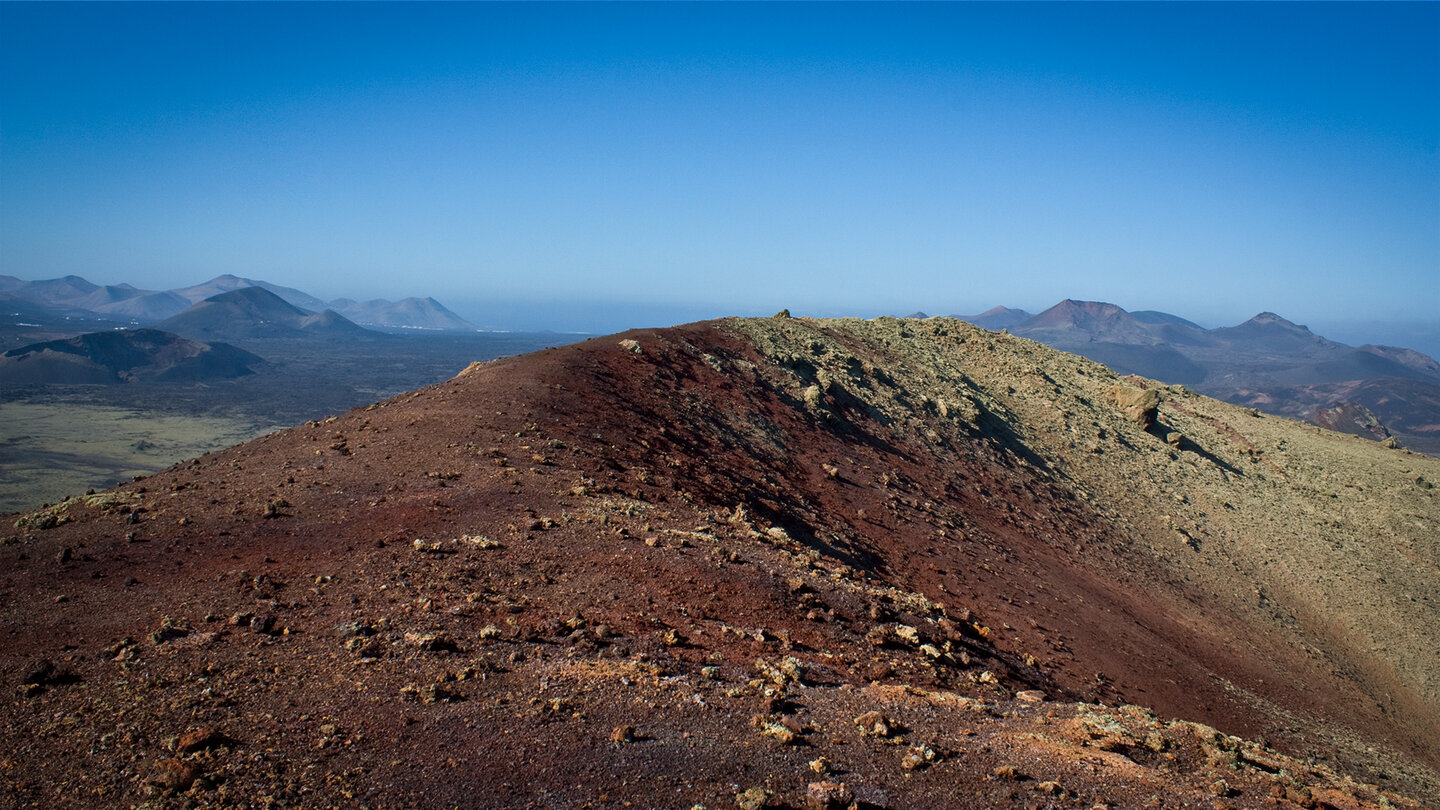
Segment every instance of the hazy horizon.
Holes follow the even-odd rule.
[[[747,310],[721,311],[701,306],[689,307],[630,301],[511,300],[484,302],[461,300],[444,300],[423,290],[402,297],[436,298],[443,306],[485,331],[548,332],[582,335],[600,335],[636,328],[658,327],[731,316],[767,316],[777,311],[755,306]],[[1290,318],[1285,311],[1275,313],[1310,329],[1317,335],[1349,345],[1378,344],[1411,348],[1440,359],[1440,323],[1434,319],[1400,320],[1331,319],[1308,323]],[[1057,304],[1059,300],[1026,306],[1011,303],[909,310],[841,309],[820,310],[792,309],[794,316],[871,318],[885,315],[901,317],[920,312],[933,316],[973,316],[997,306],[1007,306],[1036,315]],[[1179,309],[1159,310],[1188,319],[1207,329],[1237,325],[1257,315],[1260,311],[1229,320],[1207,319]],[[299,289],[301,293],[312,294],[282,279],[264,278],[251,280]],[[123,279],[85,278],[92,283],[117,285],[129,282]],[[1105,301],[1132,312],[1141,310],[1115,301]],[[211,278],[193,282],[206,283]]]
[[[999,303],[1036,312],[1068,297],[1171,312],[1207,326],[1232,325],[1268,309],[1323,334],[1347,324],[1435,324],[1440,305],[1440,4],[89,4],[3,3],[0,18],[0,272],[28,279],[67,275],[165,290],[229,273],[299,288],[325,299],[432,296],[463,317],[492,328],[603,332],[735,314],[975,314]]]

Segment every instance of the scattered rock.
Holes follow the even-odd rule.
[[[773,794],[770,790],[759,787],[753,787],[736,794],[736,803],[740,810],[763,810],[763,808],[770,807]]]
[[[189,635],[190,629],[184,621],[175,621],[169,615],[162,617],[161,626],[150,634],[150,641],[154,644],[159,645]]]
[[[1254,748],[1248,748],[1238,752],[1239,760],[1256,768],[1276,775],[1285,769],[1284,763],[1278,758],[1264,751]]]
[[[854,805],[855,799],[853,792],[844,784],[827,781],[809,783],[805,797],[805,807],[809,810],[844,810]]]
[[[167,795],[183,792],[189,789],[203,774],[201,766],[196,763],[174,758],[168,758],[157,761],[149,778],[149,783]]]
[[[926,768],[936,760],[937,756],[936,752],[930,747],[921,745],[911,748],[902,759],[901,767],[906,770],[920,770]]]
[[[402,696],[411,699],[417,698],[425,703],[465,701],[465,696],[453,687],[443,683],[434,683],[423,686],[407,685],[401,689]]]
[[[635,741],[636,737],[636,730],[634,726],[630,725],[622,725],[613,729],[610,735],[610,739],[616,743],[627,743]]]
[[[992,772],[992,776],[999,779],[1018,781],[1028,778],[1026,775],[1013,765],[1006,764],[996,767]]]
[[[1024,690],[1016,693],[1015,698],[1019,701],[1024,703],[1035,704],[1042,703],[1045,699],[1045,692],[1038,690]]]
[[[212,728],[202,727],[186,734],[179,738],[175,750],[182,753],[189,753],[205,749],[233,744],[234,740]]]
[[[372,626],[364,622],[358,621],[350,621],[336,625],[335,630],[338,636],[342,641],[357,637],[364,637],[373,636],[376,631]]]
[[[818,385],[810,385],[802,391],[802,399],[807,407],[811,409],[816,409],[821,405],[822,399],[822,391]]]
[[[40,660],[27,666],[22,680],[22,684],[33,685],[42,685],[50,681],[55,674],[57,670],[54,664],[48,660]]]
[[[103,649],[101,653],[102,657],[106,660],[113,661],[125,661],[132,660],[135,656],[133,639],[129,637],[125,637]]]
[[[463,535],[459,540],[470,544],[476,548],[483,550],[496,550],[504,548],[503,544],[497,541],[491,539],[483,535]]]
[[[868,736],[889,737],[894,733],[892,723],[886,715],[878,711],[869,711],[855,718],[854,722],[860,729],[862,733]]]
[[[444,652],[457,653],[461,651],[459,644],[450,636],[445,633],[420,634],[407,632],[404,636],[407,643],[422,650],[432,652]]]
[[[638,354],[643,353],[643,350],[638,342],[633,339],[624,339],[619,342],[619,344],[622,348],[627,351]]]
[[[780,672],[789,680],[798,683],[803,683],[809,669],[808,664],[788,655],[781,663],[779,667]]]
[[[762,719],[758,724],[762,734],[770,737],[785,745],[794,744],[798,739],[799,735],[784,724]]]

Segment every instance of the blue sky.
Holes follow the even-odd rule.
[[[1440,4],[384,4],[21,4],[0,6],[0,273],[41,279],[75,272],[97,282],[169,289],[230,272],[301,288],[325,298],[432,295],[467,317],[496,327],[610,330],[732,314],[974,313],[999,303],[1038,311],[1068,296],[1173,312],[1208,325],[1236,323],[1264,309],[1307,323],[1440,321]]]

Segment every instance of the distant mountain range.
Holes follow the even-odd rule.
[[[0,311],[24,320],[51,318],[105,320],[124,325],[154,325],[180,315],[187,308],[218,295],[253,288],[263,289],[310,315],[330,310],[360,325],[380,328],[449,331],[476,331],[476,327],[431,298],[408,298],[394,302],[382,299],[360,302],[342,298],[328,303],[301,290],[227,274],[201,284],[164,291],[143,290],[128,284],[99,286],[77,275],[31,282],[0,274]]]
[[[1002,330],[1098,361],[1119,372],[1187,386],[1220,399],[1381,440],[1394,436],[1408,447],[1432,454],[1440,453],[1440,362],[1412,349],[1367,344],[1355,347],[1327,339],[1274,313],[1264,312],[1237,326],[1206,329],[1182,317],[1155,311],[1130,312],[1110,303],[1066,300],[1038,314],[998,306],[975,316],[952,316],[994,331]]]
[[[236,378],[253,373],[266,360],[222,341],[253,341],[277,338],[333,340],[385,337],[362,327],[329,309],[313,314],[293,305],[266,287],[248,286],[213,295],[156,324],[157,328],[119,329],[86,333],[70,338],[38,342],[5,352],[0,358],[0,385],[105,384],[136,381],[190,383]]]

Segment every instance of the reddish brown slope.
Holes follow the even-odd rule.
[[[1216,583],[1137,544],[1159,542],[1143,514],[1117,512],[1104,487],[1018,411],[1056,353],[934,323],[923,336],[846,323],[725,323],[629,334],[474,367],[454,381],[197,460],[117,491],[26,517],[0,560],[6,639],[0,662],[15,677],[0,765],[15,805],[110,804],[168,791],[165,769],[202,768],[191,800],[234,804],[272,793],[302,806],[342,803],[572,806],[730,804],[736,791],[763,786],[795,804],[816,776],[805,763],[823,755],[861,800],[880,806],[1136,804],[1157,793],[1194,803],[1301,798],[1301,786],[1354,803],[1379,794],[1194,727],[1065,703],[1016,701],[1015,691],[1037,688],[1054,700],[1130,701],[1304,752],[1306,743],[1366,777],[1426,790],[1424,722],[1385,716],[1365,675],[1335,671],[1302,621],[1264,622],[1208,590]],[[962,380],[915,352],[959,337],[988,359]],[[909,729],[899,736],[862,737],[852,719],[874,709]],[[1147,435],[1113,424],[1109,454],[1139,453]],[[1337,732],[1383,748],[1369,760],[1334,747]],[[920,392],[926,373],[949,385],[945,398]],[[216,728],[225,739],[175,739],[196,728]],[[1390,688],[1402,695],[1414,679],[1402,670]],[[976,380],[1009,374],[1008,391]],[[899,767],[913,744],[924,762]]]

